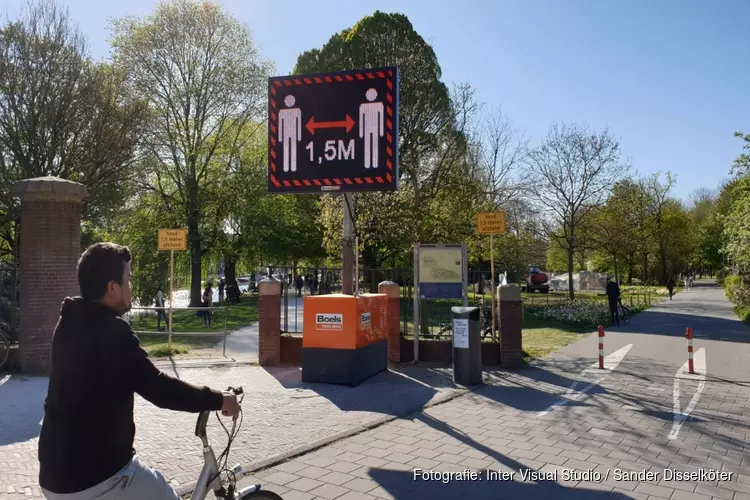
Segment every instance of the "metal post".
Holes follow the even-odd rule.
[[[224,310],[224,329],[223,350],[223,357],[226,357],[226,352],[227,330],[227,319],[228,309],[226,305],[225,304],[223,308]]]
[[[463,286],[463,306],[468,308],[468,262],[467,247],[464,242],[462,245],[462,264]]]
[[[344,212],[342,250],[342,293],[346,295],[353,295],[353,267],[354,261],[352,240],[353,232],[353,217],[352,210],[353,198],[349,193],[345,193],[343,197],[343,208]]]
[[[491,335],[494,341],[496,339],[496,322],[495,299],[495,282],[494,278],[495,274],[494,261],[494,253],[493,234],[490,234],[490,247],[491,269],[491,296],[492,318],[492,326]]]
[[[414,337],[413,342],[414,358],[413,362],[418,364],[419,358],[419,343],[420,323],[419,274],[419,243],[415,243],[414,248],[414,286],[413,309],[413,333]]]
[[[282,282],[282,290],[284,301],[284,332],[288,332],[288,315],[289,295],[288,297],[289,290],[288,285],[285,286],[286,281],[286,277],[284,277],[284,282]]]
[[[174,268],[174,250],[170,250],[170,303],[169,314],[168,337],[168,350],[171,357],[171,342],[172,334],[173,312],[173,296]]]
[[[359,238],[355,236],[355,261],[354,284],[354,291],[355,295],[359,293]]]

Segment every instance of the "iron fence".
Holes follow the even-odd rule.
[[[176,307],[172,309],[172,323],[171,336],[169,329],[169,308],[147,307],[134,307],[124,316],[140,339],[141,345],[149,355],[156,358],[187,354],[191,357],[225,357],[228,331],[227,322],[229,310],[228,306],[214,306],[212,307]]]
[[[10,264],[8,265],[0,265],[0,329],[4,330],[14,340],[17,336],[17,328],[19,317],[19,309],[18,304],[19,300],[18,287],[18,266]]]

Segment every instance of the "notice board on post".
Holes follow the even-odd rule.
[[[464,285],[466,273],[464,245],[424,245],[420,244],[418,250],[418,257],[419,299],[461,299],[464,295]]]
[[[399,99],[398,68],[384,67],[343,72],[281,76],[269,78],[268,179],[268,193],[342,192],[381,191],[394,191],[398,189],[399,172],[398,161],[398,105]]]

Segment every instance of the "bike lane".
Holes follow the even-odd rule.
[[[630,325],[608,330],[604,339],[605,371],[597,368],[598,341],[595,333],[520,371],[487,373],[485,386],[470,394],[332,444],[257,473],[241,482],[242,486],[256,480],[288,499],[335,498],[679,498],[741,500],[750,496],[750,330],[737,320],[721,288],[704,281],[634,317]],[[684,336],[687,326],[694,330],[695,374],[687,373],[687,342]]]

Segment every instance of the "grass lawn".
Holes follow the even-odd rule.
[[[228,333],[258,321],[258,299],[257,294],[240,298],[240,303],[215,308],[213,313],[211,327],[204,326],[202,317],[197,316],[195,311],[173,311],[172,355],[188,353],[191,349],[210,348],[222,341],[225,327]],[[170,355],[167,332],[157,332],[157,319],[155,314],[143,314],[143,311],[134,310],[132,314],[132,327],[136,332],[141,344],[151,357],[166,357]],[[200,333],[206,333],[203,335],[192,335],[187,332]],[[160,324],[165,327],[164,321]]]
[[[583,336],[596,330],[599,325],[586,325],[566,324],[556,321],[537,318],[532,312],[528,311],[524,317],[524,324],[522,334],[523,357],[526,362],[542,357],[560,348],[568,345],[578,340]]]

